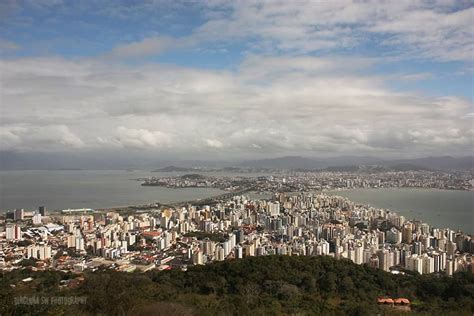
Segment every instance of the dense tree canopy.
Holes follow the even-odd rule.
[[[463,271],[451,277],[431,275],[395,275],[363,265],[356,265],[346,260],[335,260],[329,257],[307,257],[267,256],[220,262],[208,265],[191,267],[185,272],[179,270],[163,271],[153,271],[145,273],[124,273],[108,270],[85,273],[85,280],[78,288],[59,290],[60,280],[71,279],[73,274],[54,271],[32,272],[26,269],[4,274],[1,281],[0,314],[42,314],[46,313],[135,315],[146,314],[181,315],[249,314],[260,315],[296,313],[312,315],[317,314],[336,314],[347,313],[355,315],[377,314],[398,314],[397,310],[377,305],[377,298],[381,296],[404,297],[412,301],[412,311],[423,314],[447,313],[472,315],[474,308],[474,275]],[[67,296],[73,295],[87,297],[87,304],[69,305],[14,305],[14,297],[22,295]],[[35,281],[22,285],[19,280],[31,275]],[[9,284],[18,284],[14,288]]]

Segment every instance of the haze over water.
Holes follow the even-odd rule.
[[[3,211],[14,208],[37,209],[38,206],[43,205],[49,209],[84,208],[101,208],[122,206],[139,205],[155,202],[170,203],[198,199],[218,195],[225,191],[209,188],[188,188],[178,189],[158,187],[141,186],[141,182],[131,180],[133,179],[159,175],[146,171],[135,171],[131,172],[120,170],[81,170],[75,171],[47,170],[39,171],[0,171],[0,210]]]
[[[460,229],[467,233],[474,234],[474,191],[463,191],[431,189],[405,188],[394,188],[384,189],[355,189],[339,191],[331,191],[332,194],[343,196],[348,198],[353,201],[371,205],[376,207],[389,209],[403,215],[408,219],[419,219],[433,226],[441,228],[448,227],[454,230]]]

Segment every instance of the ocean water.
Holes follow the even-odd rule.
[[[375,207],[389,209],[398,213],[404,216],[408,219],[418,219],[438,228],[448,227],[454,230],[458,229],[470,234],[474,234],[474,191],[464,191],[429,189],[407,188],[394,188],[384,189],[356,189],[336,191],[329,191],[328,193],[346,197],[353,201],[371,205]]]
[[[29,171],[0,171],[0,213],[13,208],[35,209],[42,204],[51,210],[57,210],[69,208],[101,208],[136,205],[140,205],[155,202],[170,203],[204,198],[222,194],[223,190],[211,188],[189,188],[177,189],[160,187],[142,186],[140,181],[132,180],[139,178],[164,175],[147,171],[101,170],[79,170],[75,171],[69,170],[51,170]],[[173,173],[165,173],[169,176]]]

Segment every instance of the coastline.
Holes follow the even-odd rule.
[[[183,201],[172,203],[149,203],[134,205],[95,208],[95,211],[100,212],[111,212],[113,211],[128,214],[142,210],[145,211],[149,211],[154,209],[159,210],[165,208],[175,208],[189,204],[194,205],[212,205],[216,203],[220,200],[223,200],[232,196],[245,194],[254,195],[263,195],[267,196],[273,194],[270,192],[262,192],[249,189],[236,192],[229,192],[205,198]],[[343,195],[338,195],[339,192],[346,192],[352,189],[347,189],[345,190],[327,190],[317,191],[291,192],[290,194],[308,193],[317,194],[324,194],[343,197],[353,203],[365,206],[369,206],[378,209],[386,211],[407,217],[409,219],[421,220],[434,227],[443,228],[451,227],[453,225],[435,225],[430,221],[417,216],[409,218],[410,215],[423,215],[421,211],[411,210],[409,211],[411,214],[392,208],[378,206],[373,203],[369,203],[361,202]],[[469,231],[459,228],[453,228],[453,230],[463,232],[470,235],[474,235],[474,232]],[[386,189],[399,189],[410,190],[413,188],[371,188],[371,190]],[[62,212],[58,210],[56,211],[52,211],[52,214],[58,215]],[[470,191],[457,190],[460,192],[472,192]],[[268,197],[264,198],[257,197],[256,199],[268,199]],[[419,188],[425,191],[430,189]],[[443,189],[431,189],[432,190],[441,190]],[[453,190],[443,190],[448,192]],[[357,189],[360,190],[368,190],[366,189]]]

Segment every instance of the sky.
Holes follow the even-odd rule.
[[[6,0],[0,2],[0,151],[26,154],[43,153],[97,154],[106,152],[120,155],[157,156],[180,159],[233,159],[300,155],[310,157],[345,155],[359,155],[385,157],[417,157],[439,155],[473,155],[474,4],[470,1],[225,1],[111,1],[103,0],[79,1],[43,0],[17,1]]]

